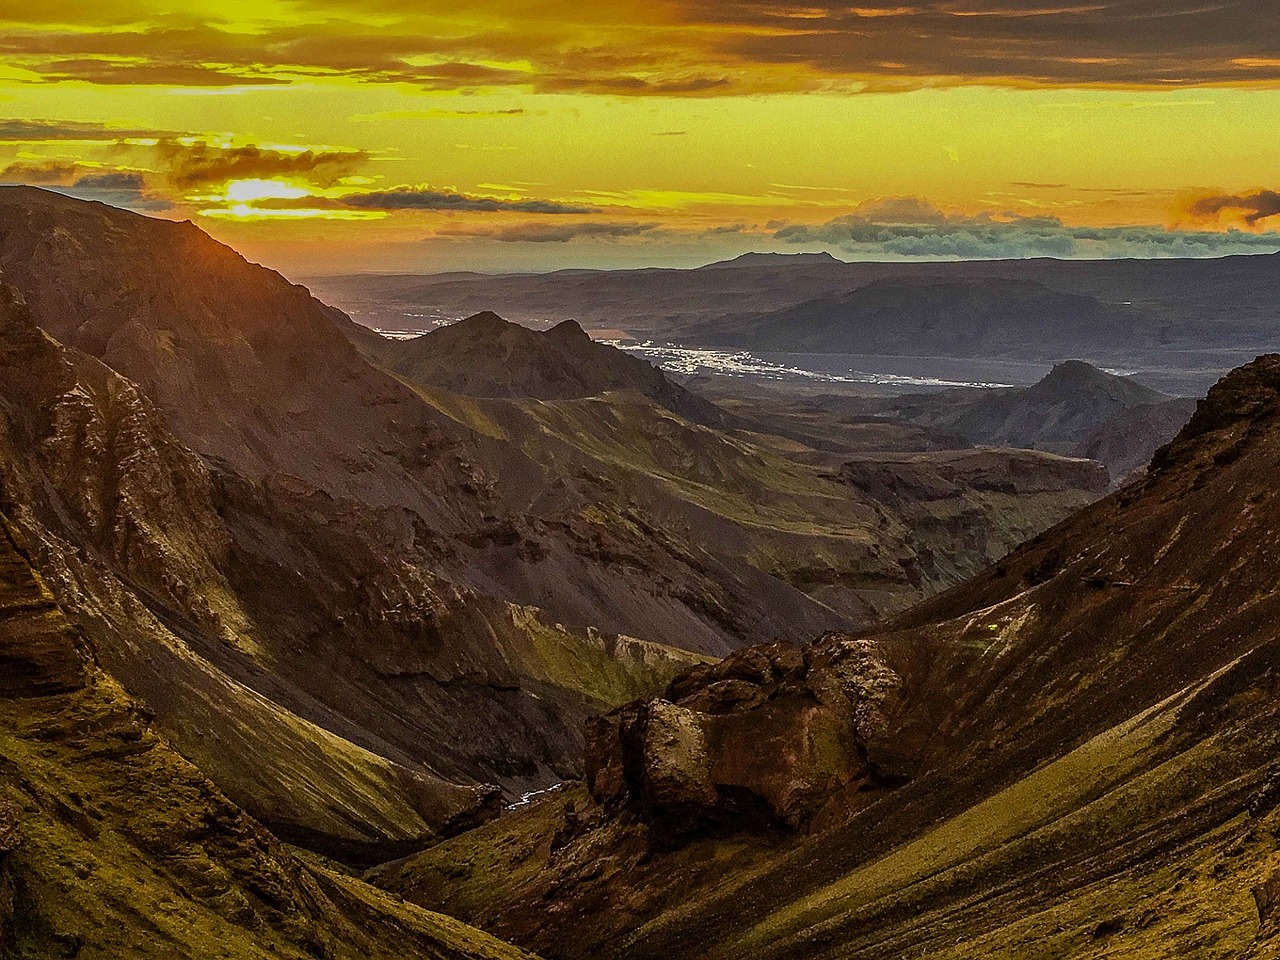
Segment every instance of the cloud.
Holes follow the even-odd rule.
[[[169,180],[176,187],[187,188],[242,179],[267,179],[283,176],[304,176],[318,185],[327,186],[356,172],[370,156],[362,151],[338,151],[310,150],[291,152],[270,149],[255,145],[224,147],[201,142],[192,143],[170,140],[159,143],[157,149]]]
[[[135,172],[108,172],[81,176],[69,185],[50,187],[57,192],[80,199],[98,201],[122,208],[143,212],[161,212],[174,208],[172,203],[152,191],[143,175]]]
[[[492,239],[501,242],[547,243],[563,243],[582,238],[605,239],[618,239],[648,234],[660,226],[656,223],[642,223],[591,221],[570,224],[527,223],[495,228],[446,227],[436,234],[444,236]]]
[[[1280,216],[1280,191],[1261,189],[1248,194],[1214,194],[1199,196],[1189,201],[1185,206],[1185,213],[1195,221],[1218,221],[1224,213],[1242,221],[1251,228],[1272,217]]]
[[[887,197],[866,201],[849,213],[818,225],[772,224],[774,238],[785,244],[829,246],[865,258],[916,259],[1006,259],[1032,257],[1196,257],[1280,251],[1280,233],[1168,229],[1157,226],[1095,227],[1069,226],[1056,217],[1027,217],[1014,212],[989,212],[970,214],[944,211],[928,201],[917,197]]]
[[[425,185],[413,186],[403,185],[392,189],[352,194],[342,198],[341,202],[348,206],[366,209],[455,211],[466,212],[513,212],[557,215],[568,214],[587,214],[599,212],[598,208],[538,199],[515,200],[473,196],[451,191],[435,189]]]
[[[30,71],[47,82],[72,81],[114,85],[236,86],[334,80],[412,85],[431,90],[508,89],[621,96],[684,97],[829,89],[884,91],[976,83],[1157,88],[1220,84],[1280,84],[1280,38],[1274,0],[902,0],[807,0],[803,5],[773,0],[669,0],[661,4],[610,1],[594,4],[538,3],[533,16],[525,0],[464,1],[445,10],[438,5],[379,0],[376,19],[356,0],[308,0],[305,17],[240,17],[239,30],[220,17],[139,9],[116,17],[62,0],[55,4],[10,5],[0,16],[0,52],[7,64]],[[112,12],[137,0],[112,0]]]
[[[719,45],[725,52],[756,63],[801,64],[828,76],[868,77],[868,88],[889,90],[920,86],[920,78],[932,78],[931,84],[1000,81],[1065,86],[1090,85],[1156,87],[1259,81],[1275,84],[1280,77],[1280,37],[1273,0],[1091,0],[1087,3],[1065,3],[1040,0],[866,0],[853,5],[832,0],[816,0],[801,7],[772,0],[731,0],[713,5],[687,0],[680,6],[688,23],[719,28]]]
[[[127,129],[111,127],[107,124],[45,119],[0,119],[0,143],[36,143],[54,141],[105,142],[117,142],[128,139],[155,139],[174,136],[173,132],[166,132],[144,129]]]
[[[286,78],[216,68],[205,64],[152,62],[144,63],[124,63],[92,58],[73,59],[40,63],[38,71],[47,82],[78,81],[102,85],[206,87],[281,85],[291,82]]]
[[[0,171],[0,181],[12,184],[46,185],[53,184],[70,184],[77,178],[83,168],[76,163],[59,161],[39,162],[18,161],[10,164]]]

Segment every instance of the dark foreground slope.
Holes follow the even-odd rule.
[[[1270,958],[1280,946],[1280,762],[1280,636],[1274,545],[1280,521],[1272,474],[1280,453],[1280,357],[1268,355],[1224,378],[1143,479],[1052,529],[984,573],[869,636],[827,636],[809,648],[757,648],[676,681],[663,699],[629,706],[597,724],[588,759],[590,795],[567,795],[520,820],[498,823],[382,873],[381,882],[473,917],[558,957],[970,958],[989,957]],[[484,864],[505,879],[487,888],[468,875],[466,863]],[[528,864],[501,874],[504,857],[543,863],[540,874]]]
[[[0,957],[156,958],[161,959],[305,957],[458,960],[516,960],[527,955],[452,920],[404,904],[345,876],[303,861],[232,803],[154,732],[148,712],[99,669],[75,628],[19,547],[10,529],[0,521],[0,846]]]

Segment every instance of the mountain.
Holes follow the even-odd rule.
[[[217,956],[247,960],[270,957],[393,958],[468,960],[518,960],[530,956],[449,918],[418,909],[292,851],[234,805],[155,731],[149,712],[100,669],[83,634],[54,597],[7,525],[0,526],[0,815],[0,955],[8,957],[119,957],[168,959]]]
[[[1279,617],[1272,544],[1280,516],[1270,477],[1280,450],[1280,356],[1265,356],[1223,378],[1143,477],[1030,541],[980,575],[868,633],[825,635],[812,644],[753,647],[677,678],[662,697],[634,703],[594,721],[588,741],[587,781],[528,811],[374,872],[376,882],[561,957],[690,958],[1101,957],[1273,957],[1280,946],[1280,706],[1275,691]]]
[[[1145,466],[1156,450],[1172,439],[1194,410],[1195,400],[1170,398],[1127,377],[1105,372],[1083,361],[1062,361],[1037,383],[1023,388],[962,388],[889,397],[873,397],[736,390],[707,383],[720,405],[741,419],[768,424],[772,432],[806,440],[812,447],[847,449],[859,456],[870,450],[876,458],[893,449],[926,451],[983,446],[1042,450],[1104,463],[1115,486]]]
[[[698,268],[700,270],[708,270],[742,268],[778,268],[789,269],[799,266],[818,266],[843,262],[838,260],[828,252],[786,254],[773,252],[753,252],[743,254],[729,260],[710,263]]]
[[[543,333],[506,321],[491,312],[483,312],[408,341],[384,340],[369,352],[389,370],[417,382],[468,396],[557,400],[585,398],[615,391],[632,391],[691,421],[709,426],[725,426],[730,420],[709,401],[670,381],[657,367],[605,344],[595,343],[574,320],[565,320]]]
[[[949,432],[976,444],[1042,449],[1068,454],[1109,419],[1122,412],[1167,401],[1171,398],[1127,378],[1104,372],[1083,361],[1073,360],[1055,364],[1051,372],[1031,387],[1015,389],[961,390],[894,398],[867,405],[877,411],[923,426]],[[1180,424],[1156,446],[1168,441]]]
[[[1032,280],[906,280],[876,280],[839,297],[809,301],[771,313],[756,314],[693,325],[678,334],[679,339],[713,345],[795,353],[836,353],[971,357],[1011,356],[1038,359],[1090,354],[1144,345],[1149,335],[1134,310],[1107,305],[1093,297],[1060,293]]]
[[[586,328],[615,330],[613,335],[699,346],[748,343],[759,329],[762,343],[781,351],[838,350],[864,355],[885,351],[902,356],[934,355],[936,346],[965,351],[959,359],[1011,358],[1038,362],[1081,356],[1103,366],[1141,369],[1170,393],[1199,395],[1231,367],[1279,346],[1272,307],[1280,291],[1280,254],[1210,259],[1052,260],[890,263],[822,261],[806,256],[744,261],[731,268],[659,269],[478,276],[366,275],[314,278],[311,289],[368,325],[397,330],[422,325],[413,315],[461,317],[489,308],[519,322],[576,319]],[[930,326],[937,300],[958,329]],[[983,332],[984,315],[993,314],[1006,330],[1000,338]],[[946,286],[972,300],[965,308],[945,304]],[[857,336],[841,334],[844,321],[866,320]],[[791,341],[788,320],[793,318],[809,342]],[[880,315],[888,322],[884,331],[868,318]],[[908,329],[926,333],[917,344],[907,334]],[[1057,325],[1048,321],[1056,315],[1073,321]]]
[[[386,370],[360,353],[350,319],[195,229],[33,189],[0,188],[0,361],[0,509],[50,590],[77,623],[106,673],[153,711],[161,734],[234,802],[284,840],[363,865],[427,846],[493,816],[506,801],[581,773],[583,723],[591,715],[661,689],[681,670],[775,636],[795,641],[833,625],[851,629],[949,585],[1101,493],[1090,464],[1072,474],[1046,459],[1022,464],[1044,482],[1027,498],[965,480],[952,507],[876,498],[829,463],[788,456],[739,432],[708,428],[666,408],[653,368],[618,363],[625,376],[658,385],[657,398],[635,388],[562,398],[468,396]],[[603,351],[566,327],[566,372]],[[476,359],[474,383],[496,376],[496,367]]]

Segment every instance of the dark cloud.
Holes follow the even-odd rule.
[[[95,200],[115,206],[141,212],[160,212],[174,208],[172,204],[153,191],[142,174],[131,172],[109,172],[81,176],[69,185],[49,188],[66,195],[86,200]]]
[[[140,129],[130,129],[114,128],[102,123],[90,123],[60,120],[38,119],[0,119],[0,142],[13,143],[32,143],[50,141],[90,141],[113,142],[128,139],[155,139],[175,135],[171,132]]]
[[[400,186],[392,189],[352,194],[343,198],[341,202],[350,207],[365,209],[394,210],[419,210],[481,212],[513,212],[557,215],[564,214],[586,214],[598,212],[594,207],[536,199],[512,200],[474,196],[423,186]]]
[[[787,224],[773,225],[774,238],[784,243],[834,248],[865,258],[938,259],[996,259],[1038,257],[1190,257],[1280,251],[1280,233],[1251,233],[1242,231],[1172,230],[1154,226],[1112,227],[1073,227],[1054,217],[1030,217],[1011,212],[971,214],[949,213],[918,197],[878,198],[860,205],[853,212],[818,225]]]
[[[1236,216],[1252,227],[1269,218],[1280,216],[1280,192],[1272,190],[1259,190],[1251,193],[1241,194],[1222,194],[1197,197],[1187,204],[1186,211],[1193,219],[1214,220],[1226,213]]]
[[[658,223],[641,223],[590,221],[570,224],[531,223],[491,228],[445,228],[438,233],[445,236],[493,239],[502,242],[547,243],[564,243],[581,238],[606,239],[618,239],[643,235],[658,229]]]
[[[403,83],[437,91],[506,88],[632,96],[712,96],[735,93],[825,89],[898,90],[938,84],[1007,83],[1018,85],[1172,87],[1211,84],[1280,84],[1280,10],[1274,0],[915,0],[740,0],[588,5],[545,3],[499,0],[468,6],[468,31],[429,4],[380,1],[380,24],[352,14],[368,12],[367,5],[334,0],[309,2],[307,23],[276,22],[255,32],[228,29],[224,21],[169,13],[113,20],[111,30],[82,28],[103,20],[102,11],[80,10],[62,0],[59,6],[34,3],[0,12],[0,56],[48,81],[199,86],[280,84],[302,79],[339,77],[371,83]],[[518,62],[529,65],[516,69],[494,65]]]
[[[0,170],[0,181],[11,184],[45,185],[54,184],[70,184],[80,175],[81,167],[75,163],[58,161],[42,162],[17,161]]]
[[[250,145],[235,147],[223,147],[202,142],[188,143],[172,140],[163,142],[156,147],[169,180],[176,187],[187,188],[239,179],[268,179],[281,176],[302,176],[325,187],[355,173],[368,158],[368,154],[361,151],[318,151],[286,152]]]
[[[80,81],[103,85],[214,87],[253,85],[282,85],[291,82],[285,78],[218,68],[203,64],[153,62],[143,63],[123,63],[93,58],[42,62],[37,70],[46,81]]]
[[[1273,0],[1090,0],[1086,4],[1021,0],[867,0],[852,4],[821,0],[800,6],[775,0],[737,0],[709,5],[688,0],[682,6],[687,22],[720,27],[718,44],[724,52],[749,61],[792,65],[801,64],[831,76],[873,77],[871,88],[893,89],[912,85],[911,78],[952,78],[960,82],[1011,80],[1057,85],[1105,85],[1170,86],[1280,79],[1280,12]]]

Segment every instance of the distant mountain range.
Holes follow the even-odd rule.
[[[933,356],[940,354],[1048,361],[1079,357],[1101,365],[1165,371],[1163,381],[1182,391],[1199,393],[1230,367],[1280,345],[1272,306],[1280,295],[1280,254],[1197,260],[1027,260],[936,263],[845,263],[823,255],[748,254],[735,260],[694,270],[563,271],[550,274],[326,277],[309,281],[319,294],[368,325],[399,329],[422,322],[406,315],[428,313],[457,318],[488,309],[522,322],[548,323],[575,318],[586,330],[605,329],[635,338],[772,351]]]

